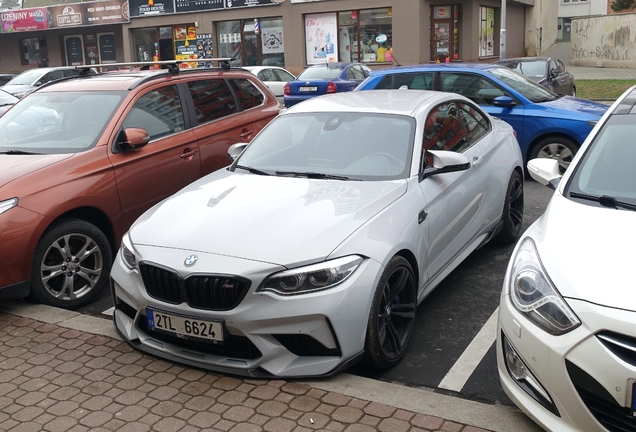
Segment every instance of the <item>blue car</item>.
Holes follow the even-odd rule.
[[[558,159],[562,173],[568,167],[578,149],[594,126],[608,108],[606,105],[570,96],[558,95],[520,74],[506,67],[494,64],[472,63],[452,63],[395,67],[373,71],[367,79],[357,87],[356,91],[379,89],[397,89],[402,88],[453,92],[466,96],[482,107],[486,112],[507,122],[514,128],[525,161],[539,157]]]
[[[284,103],[285,107],[289,107],[310,98],[321,95],[344,92],[353,90],[370,75],[371,69],[366,65],[359,63],[352,63],[338,62],[336,63],[328,63],[311,66],[304,70],[295,80],[286,84],[284,90]]]

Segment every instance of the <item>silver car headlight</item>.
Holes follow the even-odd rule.
[[[257,291],[258,292],[268,291],[287,296],[302,294],[328,289],[333,287],[343,282],[355,271],[363,260],[360,256],[353,255],[294,269],[283,271],[269,276]]]
[[[130,238],[128,232],[122,237],[121,252],[122,260],[130,270],[137,270],[137,262],[136,257],[133,251],[132,242]]]
[[[515,307],[531,321],[545,331],[553,335],[562,335],[572,330],[580,325],[580,321],[555,288],[542,265],[534,242],[529,238],[525,238],[513,257],[513,262],[509,284],[510,297]]]
[[[0,201],[0,214],[2,214],[12,208],[18,205],[18,198],[13,198],[4,201]]]

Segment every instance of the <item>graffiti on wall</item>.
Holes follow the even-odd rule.
[[[636,14],[626,14],[618,16],[608,16],[584,18],[572,20],[571,60],[601,60],[631,61],[636,60]]]

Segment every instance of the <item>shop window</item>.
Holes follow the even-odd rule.
[[[198,125],[204,124],[211,121],[233,114],[237,112],[236,104],[229,87],[223,79],[215,79],[211,80],[204,80],[189,82],[188,85],[192,97],[196,112]]]
[[[495,56],[494,38],[495,24],[495,8],[480,7],[480,19],[479,38],[480,42],[479,47],[479,57]]]
[[[21,40],[20,46],[21,52],[21,65],[27,65],[48,66],[48,54],[46,38],[26,38]]]
[[[256,34],[254,19],[219,22],[216,24],[218,37],[219,56],[235,58],[231,65],[236,67],[246,65],[252,66],[257,65],[285,67],[284,48],[282,18],[272,18],[270,19],[259,19],[259,30]]]
[[[134,105],[124,122],[123,128],[133,127],[142,128],[147,131],[151,141],[184,130],[184,120],[180,101],[176,85],[171,85],[155,90],[150,91],[143,95]]]
[[[133,36],[135,47],[135,57],[137,62],[152,61],[154,52],[156,45],[158,48],[158,42],[157,27],[151,27],[149,28],[145,28],[133,29]],[[162,56],[162,60],[169,60],[172,58],[164,59]]]
[[[393,62],[392,39],[392,8],[382,8],[374,9],[347,11],[338,13],[338,57],[340,61],[348,61],[372,63],[377,62]]]

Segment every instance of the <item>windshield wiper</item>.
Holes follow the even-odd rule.
[[[629,203],[617,200],[613,197],[607,195],[599,196],[578,193],[574,192],[570,192],[569,195],[572,198],[577,198],[597,202],[606,207],[615,208],[622,208],[636,211],[636,205]]]
[[[19,150],[8,150],[10,151],[0,152],[0,154],[15,155],[38,155],[43,153],[31,152]]]
[[[322,179],[345,180],[350,180],[350,178],[346,176],[342,176],[313,172],[303,172],[281,171],[276,171],[275,175],[280,176],[303,177],[314,179]]]
[[[239,168],[247,171],[253,174],[261,175],[270,176],[271,174],[265,172],[252,167],[240,165],[236,165],[235,168]]]

